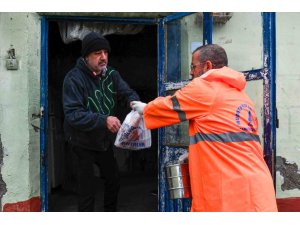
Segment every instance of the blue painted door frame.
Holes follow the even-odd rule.
[[[40,184],[40,199],[41,211],[48,211],[48,172],[47,174],[48,167],[47,146],[47,142],[48,134],[47,136],[48,126],[48,23],[45,17],[42,17],[41,20],[41,89],[40,93],[41,99],[41,105],[44,109],[43,117],[41,118],[40,125],[41,129],[40,130]]]
[[[164,83],[165,61],[165,26],[168,22],[180,19],[192,13],[176,13],[163,18],[155,18],[151,19],[137,18],[93,17],[51,17],[43,16],[41,19],[41,105],[44,109],[44,115],[41,120],[40,151],[40,181],[41,211],[48,211],[48,176],[47,172],[48,166],[47,152],[48,108],[48,33],[49,20],[64,20],[103,21],[112,23],[157,25],[158,37],[158,95],[165,95],[166,91],[166,84]],[[262,13],[263,20],[264,66],[261,70],[244,71],[247,80],[252,80],[263,79],[264,83],[264,149],[265,159],[270,170],[273,171],[276,149],[276,99],[275,76],[276,72],[275,55],[275,13]],[[159,211],[188,211],[190,207],[190,200],[169,200],[167,196],[166,183],[162,175],[164,171],[163,155],[164,147],[162,141],[164,133],[163,128],[159,130],[158,140],[159,142],[159,172],[158,176],[159,180]],[[212,43],[213,27],[213,19],[210,12],[204,13],[203,28],[203,43]],[[274,172],[272,177],[276,178]]]
[[[264,65],[263,71],[264,91],[264,152],[265,160],[272,174],[275,187],[276,187],[275,158],[276,160],[276,127],[278,127],[277,121],[276,98],[276,15],[273,11],[273,13],[262,13],[263,21],[263,49],[264,55],[263,59]]]
[[[127,18],[105,17],[86,17],[76,16],[72,17],[70,16],[66,17],[58,16],[42,16],[41,21],[41,93],[40,91],[41,96],[40,103],[44,110],[44,115],[41,119],[40,149],[40,194],[41,212],[48,212],[48,157],[47,144],[48,134],[47,136],[48,128],[48,37],[49,21],[65,20],[86,21],[91,21],[95,22],[98,21],[117,24],[136,24],[157,25],[160,19],[154,18],[150,19],[140,18]]]
[[[168,160],[176,157],[175,152],[180,148],[164,146],[163,142],[165,133],[165,128],[160,128],[158,138],[159,144],[159,148],[158,152],[159,156],[158,158],[159,162],[158,164],[159,170],[158,178],[159,184],[158,192],[159,202],[159,211],[164,212],[180,212],[189,211],[190,207],[190,199],[182,199],[170,200],[167,189],[167,181],[165,175],[165,167]],[[166,46],[166,37],[167,27],[168,23],[181,19],[186,16],[187,16],[193,13],[177,13],[177,14],[165,17],[166,18],[161,19],[158,25],[158,93],[159,96],[166,96],[168,82],[166,82],[165,76],[167,69],[166,60],[168,52],[165,52]]]

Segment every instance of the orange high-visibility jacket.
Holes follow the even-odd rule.
[[[148,103],[144,110],[145,123],[147,128],[152,129],[177,123],[182,121],[189,120],[189,134],[190,138],[189,153],[189,166],[192,195],[192,204],[191,211],[277,211],[276,199],[271,175],[263,158],[263,153],[258,134],[258,123],[253,103],[247,95],[243,92],[246,82],[244,75],[227,67],[211,70],[199,77],[194,79],[186,86],[176,92],[173,96],[159,97]]]

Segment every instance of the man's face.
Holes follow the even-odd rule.
[[[199,59],[200,51],[196,51],[192,56],[192,61],[190,69],[190,75],[192,76],[192,80],[193,79],[200,76],[205,73],[203,65],[201,65]]]
[[[90,53],[86,58],[86,61],[89,66],[92,70],[94,72],[97,74],[101,73],[107,66],[108,60],[108,51],[104,49]]]

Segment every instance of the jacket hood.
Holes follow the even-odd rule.
[[[245,88],[246,84],[246,80],[244,74],[240,72],[234,70],[225,66],[219,69],[214,69],[210,70],[201,76],[199,77],[207,81],[217,81],[225,83],[232,87],[236,88],[241,91],[242,90]]]

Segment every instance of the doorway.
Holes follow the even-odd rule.
[[[49,21],[48,34],[48,147],[48,211],[77,211],[76,192],[76,157],[64,139],[63,125],[64,117],[62,105],[62,91],[63,81],[66,74],[75,64],[76,60],[81,54],[81,41],[75,41],[65,45],[60,35],[58,21]],[[129,85],[133,89],[137,92],[143,102],[148,102],[157,96],[157,25],[137,25],[143,27],[139,33],[132,35],[120,35],[112,34],[105,36],[110,43],[112,51],[109,57],[109,65],[119,71],[122,77]],[[114,151],[118,164],[121,177],[121,186],[119,196],[118,211],[124,212],[139,211],[145,212],[150,211],[158,211],[158,198],[157,194],[158,182],[157,176],[158,172],[158,138],[157,129],[152,131],[152,145],[149,149],[134,151],[115,148]],[[96,197],[96,211],[103,211],[103,183],[100,172],[95,165],[95,178],[97,183],[98,191]],[[122,122],[130,111],[130,108],[119,108],[117,112],[118,117]]]

